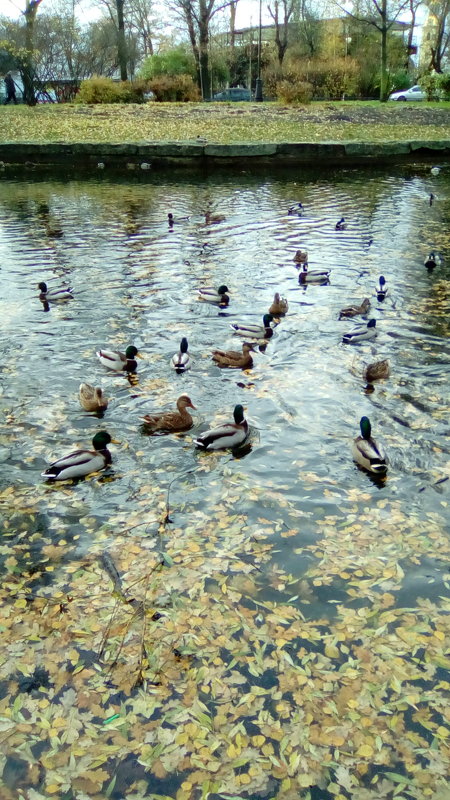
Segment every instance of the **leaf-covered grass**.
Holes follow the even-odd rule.
[[[253,104],[246,103],[168,104],[127,105],[123,106],[46,105],[33,108],[22,106],[1,108],[2,141],[15,142],[69,142],[92,141],[104,142],[180,141],[193,140],[202,137],[213,143],[307,141],[408,141],[412,139],[447,139],[450,126],[450,103],[414,104],[347,103],[315,103],[305,107],[288,107],[275,103]]]

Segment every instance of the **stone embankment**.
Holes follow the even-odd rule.
[[[450,138],[439,140],[417,140],[397,142],[325,142],[216,144],[196,141],[116,143],[85,142],[81,143],[23,143],[0,143],[0,160],[4,169],[9,166],[30,168],[58,166],[76,169],[94,168],[135,169],[172,165],[207,168],[220,166],[243,165],[312,165],[320,163],[368,163],[426,157],[450,157]]]

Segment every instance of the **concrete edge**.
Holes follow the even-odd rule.
[[[18,167],[60,166],[76,168],[96,167],[100,169],[108,167],[136,169],[169,164],[181,166],[211,166],[248,163],[255,165],[259,162],[266,164],[309,164],[319,162],[368,162],[388,160],[395,156],[439,155],[450,155],[450,139],[440,140],[415,140],[404,142],[365,142],[347,141],[341,142],[329,141],[319,142],[247,143],[219,144],[197,141],[115,143],[87,142],[74,143],[58,142],[0,142],[0,161],[5,169],[6,165]]]

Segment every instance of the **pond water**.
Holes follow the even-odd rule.
[[[205,178],[146,174],[125,182],[103,175],[91,180],[2,180],[0,219],[2,354],[0,493],[6,524],[2,547],[4,627],[8,654],[0,670],[1,715],[8,719],[3,780],[12,796],[38,797],[227,797],[375,798],[382,781],[388,798],[402,785],[405,798],[422,797],[417,754],[435,740],[436,768],[423,764],[433,792],[445,783],[441,749],[447,736],[440,695],[450,669],[443,642],[448,634],[450,440],[449,436],[450,164],[433,177],[428,163],[374,169],[291,170],[256,176],[245,171]],[[239,349],[230,322],[260,322],[277,291],[289,300],[289,310],[265,348],[256,350],[251,371],[220,370],[210,359],[212,349]],[[48,463],[78,447],[88,447],[97,430],[106,429],[120,443],[111,445],[112,468],[83,480],[51,485],[40,477]],[[231,416],[234,404],[243,403],[251,429],[250,448],[241,453],[199,453],[192,443],[197,433]],[[351,444],[364,414],[388,453],[387,479],[375,480],[352,463]],[[139,420],[144,414],[171,409],[182,392],[195,403],[194,427],[185,434],[149,436]],[[342,344],[342,335],[365,320],[337,320],[341,308],[370,297],[378,338],[354,347]],[[142,355],[135,380],[104,369],[94,355],[99,348],[123,349],[134,343]],[[103,419],[82,411],[77,400],[81,381],[101,386],[110,401]],[[300,286],[293,258],[298,248],[308,250],[310,269],[331,269],[330,284]],[[37,284],[44,279],[50,287],[73,286],[74,299],[46,311],[38,299]],[[230,288],[230,306],[222,311],[197,299],[197,288],[224,284]],[[363,365],[388,358],[392,375],[365,392]],[[193,368],[179,376],[169,366],[183,335],[188,337]],[[337,691],[347,691],[363,663],[351,704],[330,710]],[[383,672],[377,702],[362,701],[364,673],[372,687]],[[421,708],[420,689],[428,691],[427,724],[406,717]],[[422,263],[431,250],[439,253],[443,262],[430,274]],[[384,302],[378,302],[374,289],[382,273],[390,289]],[[429,661],[419,653],[437,630],[436,653]],[[301,200],[304,216],[287,216],[288,207]],[[310,688],[306,701],[298,677],[298,664]],[[207,209],[224,217],[219,223],[205,224]],[[390,731],[382,713],[401,719]],[[343,232],[334,229],[341,216],[349,223]],[[178,221],[172,228],[166,223],[169,210]],[[36,680],[24,688],[17,675]],[[339,678],[352,661],[353,675]],[[397,691],[398,706],[385,710]],[[337,730],[348,712],[348,729]],[[121,585],[110,582],[117,568]],[[142,602],[150,615],[135,610]]]

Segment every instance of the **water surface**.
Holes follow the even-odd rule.
[[[106,175],[90,180],[1,180],[0,221],[2,360],[0,474],[7,524],[1,553],[13,602],[30,592],[48,599],[55,590],[75,595],[68,576],[93,572],[81,592],[73,624],[83,629],[82,613],[92,612],[88,595],[100,592],[93,607],[106,625],[111,589],[107,569],[91,564],[106,551],[122,574],[133,576],[144,554],[167,553],[171,561],[151,602],[177,625],[175,595],[188,598],[190,584],[212,594],[229,581],[233,607],[245,609],[288,607],[306,621],[333,625],[339,603],[348,611],[382,603],[399,611],[448,595],[448,524],[449,430],[450,166],[433,178],[426,163],[368,171],[348,168],[313,173],[303,169],[257,176],[247,173],[172,181],[170,174],[138,176],[134,182],[115,182]],[[236,320],[260,322],[276,291],[288,298],[290,310],[264,351],[256,351],[251,372],[219,370],[210,359],[211,350],[240,348],[229,324]],[[86,447],[99,428],[106,428],[121,444],[112,447],[113,465],[106,475],[51,487],[39,475],[50,461],[79,446]],[[234,404],[243,403],[252,429],[250,451],[235,459],[230,453],[198,454],[192,443],[197,432],[232,415]],[[370,417],[375,436],[383,442],[390,461],[387,479],[378,483],[352,463],[351,448],[362,414]],[[196,407],[194,428],[185,435],[147,436],[139,417],[173,405],[180,393],[188,393]],[[340,308],[369,296],[379,332],[377,339],[356,348],[342,345],[342,337],[355,323],[337,320]],[[136,383],[103,369],[94,356],[97,348],[124,348],[134,343],[142,354]],[[82,411],[76,398],[81,380],[101,386],[111,402],[103,420]],[[331,269],[330,285],[300,287],[293,257],[298,248],[308,249],[311,269]],[[37,284],[44,279],[50,286],[72,285],[75,299],[46,312],[38,299]],[[362,377],[363,364],[388,357],[392,374],[367,395]],[[231,302],[224,313],[197,300],[197,287],[229,285]],[[169,366],[182,336],[188,337],[193,369],[178,377]],[[166,779],[154,791],[171,796],[183,791],[171,767],[165,764]],[[283,774],[259,783],[262,797],[279,796]],[[430,275],[422,264],[429,251],[439,252],[443,263]],[[374,289],[382,273],[390,288],[385,302],[378,303]],[[300,200],[306,209],[302,218],[287,216],[287,207]],[[122,775],[110,796],[123,797],[131,785]],[[207,208],[226,217],[219,224],[204,224]],[[98,654],[101,633],[92,628],[88,647]],[[1,676],[9,694],[14,670],[10,663]],[[203,647],[183,633],[181,651]],[[343,215],[349,226],[336,233],[335,222]],[[221,798],[229,777],[210,792]],[[174,763],[180,776],[191,771],[187,763]],[[170,229],[165,218],[170,210],[179,221]],[[121,760],[112,754],[110,779]],[[76,634],[68,635],[65,646],[75,648]],[[35,656],[22,659],[29,673]],[[38,647],[37,663],[48,663]],[[194,558],[190,575],[186,552]],[[133,681],[123,695],[136,691]]]

